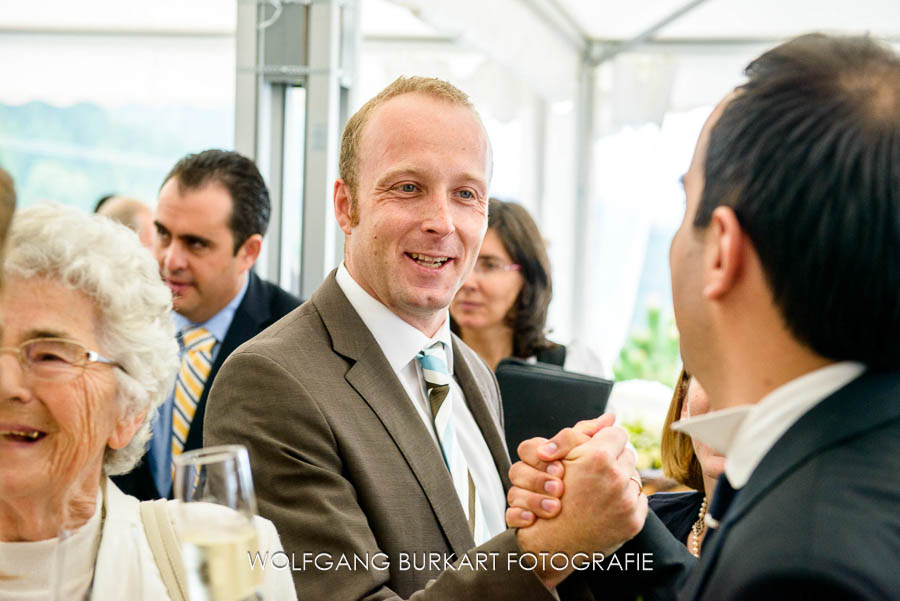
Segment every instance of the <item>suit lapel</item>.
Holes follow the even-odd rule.
[[[454,334],[453,338],[454,366],[454,374],[463,392],[469,409],[479,428],[491,454],[505,491],[509,489],[511,485],[508,475],[510,465],[510,461],[502,433],[498,406],[496,417],[490,406],[490,399],[486,397],[484,392],[488,389],[487,382],[479,385],[470,361],[478,360],[473,357],[468,357],[460,349],[461,343]]]
[[[780,438],[754,471],[749,481],[735,499],[726,516],[726,522],[735,522],[764,496],[808,459],[882,424],[900,418],[900,374],[865,373],[828,397],[803,416]]]
[[[248,274],[249,282],[246,294],[237,308],[211,368],[193,418],[184,449],[185,451],[202,447],[202,425],[204,418],[206,401],[215,377],[226,359],[236,348],[260,332],[261,326],[267,318],[266,309],[268,305],[260,278],[250,270]]]
[[[684,592],[683,599],[698,599],[708,577],[714,568],[731,527],[755,505],[811,457],[892,420],[900,419],[900,373],[871,373],[867,372],[826,398],[798,420],[776,443],[755,469],[746,485],[738,491],[721,524],[710,549],[704,548],[696,577],[692,579]]]
[[[344,377],[375,413],[403,456],[421,486],[454,553],[459,557],[474,546],[474,540],[437,445],[425,427],[409,397],[374,338],[336,283],[333,271],[320,288],[313,294],[312,299],[332,339],[333,350],[354,362]]]

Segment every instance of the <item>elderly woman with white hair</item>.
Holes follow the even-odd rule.
[[[8,242],[0,304],[2,347],[0,355],[0,599],[17,599],[175,599],[170,581],[163,581],[165,568],[151,549],[138,501],[117,489],[108,476],[127,472],[136,465],[150,436],[149,418],[171,389],[178,363],[178,350],[170,320],[171,295],[159,278],[156,263],[129,228],[55,204],[25,209],[15,214]],[[290,571],[265,570],[266,599],[296,599]],[[281,551],[280,543],[271,523],[256,517],[262,551]],[[53,558],[65,557],[64,566]]]

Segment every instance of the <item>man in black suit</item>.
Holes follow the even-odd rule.
[[[142,499],[172,497],[171,467],[173,456],[202,446],[202,427],[207,396],[219,368],[232,351],[299,305],[299,299],[278,287],[259,278],[251,270],[260,252],[270,213],[269,195],[259,171],[251,160],[233,151],[208,150],[182,158],[167,176],[160,190],[155,220],[156,233],[153,250],[160,267],[160,274],[173,293],[174,320],[182,351],[182,365],[172,394],[159,410],[150,449],[137,469],[113,479],[123,491]]]
[[[716,107],[701,134],[690,169],[683,177],[687,211],[670,249],[674,305],[685,366],[706,388],[713,413],[680,422],[678,428],[724,452],[728,458],[706,521],[714,530],[707,535],[698,565],[680,595],[684,600],[729,601],[756,599],[900,599],[900,287],[900,56],[870,39],[808,35],[783,44],[754,60],[747,69],[748,81]],[[538,491],[548,476],[528,482],[535,472],[519,467],[511,472],[513,483]],[[539,512],[538,497],[515,488],[510,499],[522,493],[518,504]],[[574,437],[570,433],[559,437],[559,454],[542,456],[552,460],[566,454]],[[567,497],[579,482],[566,482]]]

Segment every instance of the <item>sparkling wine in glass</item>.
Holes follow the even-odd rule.
[[[174,495],[179,502],[175,512],[177,532],[181,541],[190,601],[258,601],[262,599],[262,570],[252,568],[250,558],[259,549],[257,533],[252,520],[256,513],[256,504],[247,449],[240,445],[227,445],[199,449],[181,454],[174,458]]]

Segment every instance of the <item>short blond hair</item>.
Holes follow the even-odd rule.
[[[416,93],[447,102],[453,105],[463,106],[470,109],[480,122],[480,118],[468,95],[450,83],[441,79],[416,76],[407,77],[401,76],[364,104],[348,121],[344,129],[341,142],[339,165],[339,175],[350,191],[350,217],[353,224],[358,222],[357,190],[358,186],[359,146],[362,134],[374,111],[392,98],[405,94]]]

